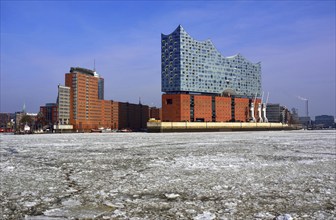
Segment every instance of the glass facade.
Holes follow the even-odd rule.
[[[104,100],[104,78],[99,77],[101,78],[98,79],[98,99],[100,100]]]
[[[253,97],[257,94],[259,98],[261,94],[261,66],[260,62],[255,64],[248,61],[240,54],[229,57],[224,57],[219,53],[210,40],[202,41],[196,41],[179,25],[175,31],[168,35],[161,34],[161,56],[162,92],[171,93],[198,93],[219,94],[228,93],[232,95],[247,97]]]

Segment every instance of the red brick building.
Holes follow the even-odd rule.
[[[74,68],[72,67],[69,73],[65,74],[65,85],[70,87],[70,124],[72,124],[75,130],[84,131],[88,131],[92,129],[105,128],[112,128],[112,105],[111,101],[103,100],[99,100],[98,89],[99,76],[94,71],[78,67]]]
[[[216,113],[215,111],[216,119],[215,121],[220,122],[226,122],[231,120],[232,118],[232,109],[231,104],[232,100],[231,97],[226,97],[216,96],[215,99],[215,105]]]
[[[198,95],[193,95],[194,103],[194,115],[195,116],[191,117],[191,121],[200,121],[211,122],[212,120],[212,96]]]
[[[176,122],[181,121],[190,121],[190,95],[186,94],[165,94],[163,95],[162,96],[162,121],[172,121]]]
[[[48,103],[44,106],[40,106],[40,111],[42,114],[44,118],[46,123],[49,125],[53,125],[57,123],[58,117],[58,111],[57,104],[55,103]]]
[[[147,127],[147,123],[149,119],[149,107],[146,105],[120,102],[113,102],[118,104],[115,104],[115,118],[117,118],[117,123],[114,123],[117,125],[117,129],[128,129],[134,131],[139,131],[143,130]]]
[[[161,120],[162,116],[162,108],[150,107],[149,110],[149,118],[153,118],[157,120]]]
[[[111,125],[111,129],[116,130],[120,129],[119,124],[119,102],[111,101],[111,119],[112,121]]]
[[[250,113],[250,108],[251,102],[255,101],[248,98],[228,97],[206,95],[194,94],[162,94],[162,121],[176,122],[187,121],[191,122],[195,121],[204,122],[247,122],[251,120]],[[260,99],[256,99],[255,104],[255,109],[254,114],[256,119],[259,119],[257,112],[258,112],[258,103],[260,103]]]
[[[65,73],[65,85],[70,88],[70,124],[73,124],[74,130],[83,131],[89,131],[93,129],[105,128],[118,129],[142,130],[146,128],[146,124],[149,118],[149,107],[145,105],[119,102],[108,100],[102,100],[103,88],[99,83],[102,78],[93,70],[77,67],[72,67],[69,73]]]
[[[250,110],[249,106],[250,100],[247,98],[234,98],[234,117],[235,121],[241,122],[245,122],[249,120],[250,116],[249,112]]]
[[[100,122],[100,128],[111,128],[112,126],[112,102],[108,100],[100,100],[101,105]]]

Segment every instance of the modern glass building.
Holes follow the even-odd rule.
[[[161,34],[161,56],[162,92],[169,94],[189,93],[216,94],[220,95],[227,94],[243,97],[261,97],[261,63],[252,63],[239,54],[229,57],[225,57],[221,55],[210,40],[202,41],[195,40],[179,25],[175,31],[168,35]]]

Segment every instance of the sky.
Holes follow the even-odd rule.
[[[77,66],[93,69],[95,64],[96,70],[105,80],[105,100],[138,103],[140,97],[142,104],[161,107],[161,33],[169,34],[175,30],[179,24],[195,39],[201,41],[210,39],[222,56],[231,56],[239,53],[252,62],[261,62],[262,72],[262,90],[269,94],[269,103],[279,103],[290,109],[297,108],[301,116],[305,116],[305,102],[297,97],[309,99],[309,115],[314,118],[318,114],[336,115],[335,37],[335,1],[174,1],[5,1],[1,0],[1,30],[0,53],[1,87],[0,112],[13,112],[21,110],[24,103],[28,112],[38,112],[40,106],[57,101],[57,84],[65,84],[64,78],[71,68]]]

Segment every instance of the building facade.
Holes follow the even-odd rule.
[[[149,110],[149,118],[157,120],[161,120],[162,116],[162,112],[161,108],[154,107],[150,107]]]
[[[45,120],[46,124],[52,127],[52,125],[56,124],[58,119],[58,108],[57,103],[48,103],[44,106],[40,106],[40,111],[42,114]]]
[[[267,103],[267,117],[269,122],[281,122],[281,117],[283,108],[279,105],[281,104],[273,104],[269,103],[268,105]]]
[[[320,125],[324,128],[330,128],[335,127],[335,120],[334,116],[328,115],[321,115],[319,116],[315,116],[315,123],[316,125]]]
[[[279,104],[275,104],[269,103],[268,105],[267,103],[267,108],[266,113],[267,111],[267,117],[269,122],[275,122],[287,123],[290,121],[291,123],[295,123],[295,118],[294,119],[291,113],[290,115],[290,112],[286,107]],[[293,116],[295,117],[295,115]]]
[[[14,128],[15,122],[14,124],[15,118],[15,113],[0,113],[0,132],[9,132],[14,130]]]
[[[58,113],[58,117],[57,124],[64,125],[68,125],[70,122],[70,87],[58,85],[58,95],[57,99]]]
[[[253,98],[261,96],[261,63],[254,64],[247,60],[240,54],[229,57],[225,57],[219,53],[213,44],[210,40],[202,41],[196,41],[179,25],[175,31],[168,35],[161,34],[161,62],[162,84],[162,92],[168,93],[198,93],[223,94],[223,93]]]
[[[214,96],[198,94],[162,94],[162,121],[167,122],[247,122],[251,120],[250,110],[251,100],[247,98]],[[261,100],[256,98],[254,106],[254,117],[258,122],[260,119],[257,113],[257,107]]]
[[[99,100],[99,75],[95,71],[83,68],[77,67],[71,67],[70,73],[65,74],[65,85],[70,88],[70,122],[74,127],[75,130],[84,131],[101,128],[102,127],[111,127],[111,114],[104,116],[105,112],[111,113],[111,102],[105,103],[105,100]]]
[[[198,122],[238,122],[257,121],[261,120],[261,100],[257,97],[261,96],[261,63],[252,63],[239,54],[231,57],[225,57],[219,53],[210,40],[202,41],[195,40],[179,25],[175,31],[168,35],[161,34],[161,83],[163,95],[162,98],[162,121],[166,121],[177,122],[181,121]]]
[[[149,107],[145,105],[119,102],[108,100],[104,100],[104,79],[99,76],[95,71],[78,67],[71,67],[70,72],[65,74],[65,87],[61,86],[59,88],[59,96],[58,100],[61,101],[61,93],[62,91],[64,105],[66,105],[69,99],[69,121],[75,131],[88,131],[106,128],[109,128],[115,130],[126,129],[134,131],[138,131],[146,129],[147,122],[149,118]],[[63,122],[66,122],[66,114],[64,114]],[[68,100],[65,98],[69,96]]]
[[[104,78],[100,77],[98,79],[98,99],[100,100],[104,100]]]
[[[126,129],[134,131],[141,131],[146,129],[148,120],[149,120],[149,107],[146,105],[129,103],[127,102],[117,102],[116,106],[118,114],[117,124],[118,130]]]

